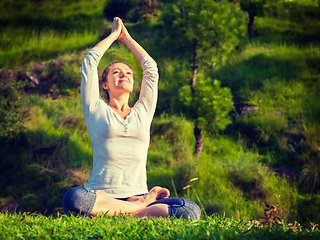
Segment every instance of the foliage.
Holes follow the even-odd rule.
[[[282,224],[282,222],[280,218],[279,219],[278,207],[282,206],[280,205],[274,206],[270,205],[265,201],[266,210],[265,208],[264,213],[264,217],[262,217],[260,218],[265,220],[263,221],[268,224]]]
[[[21,96],[24,88],[27,84],[22,81],[16,81],[14,78],[16,77],[16,73],[12,71],[7,72],[1,71],[0,74],[0,106],[1,104],[0,113],[1,118],[0,125],[0,137],[8,137],[13,136],[17,134],[22,130],[23,110],[23,105],[21,101]]]
[[[104,16],[110,21],[112,21],[114,17],[119,17],[124,20],[132,22],[136,22],[142,20],[147,20],[153,15],[155,15],[157,2],[156,0],[107,0],[104,9]]]
[[[253,27],[255,18],[258,16],[264,16],[266,12],[269,15],[277,15],[277,10],[280,6],[278,5],[281,5],[281,0],[235,0],[232,2],[238,2],[242,10],[248,13],[248,31],[249,39],[252,39],[254,36],[254,31]]]
[[[220,129],[224,129],[227,125],[231,123],[231,119],[228,113],[232,110],[233,107],[232,96],[229,88],[222,88],[219,81],[206,78],[202,75],[198,75],[197,82],[194,89],[197,94],[193,95],[189,86],[187,85],[181,88],[179,95],[180,95],[179,99],[176,99],[177,102],[175,108],[175,112],[181,112],[185,114],[188,118],[195,120],[195,124],[201,128],[210,132],[215,132]]]
[[[104,14],[107,19],[111,21],[112,21],[114,17],[119,17],[122,19],[127,19],[128,12],[138,5],[139,1],[140,0],[133,0],[135,1],[129,0],[107,0],[106,3],[104,10]]]
[[[196,52],[201,67],[209,66],[213,66],[221,61],[224,62],[227,58],[227,54],[230,53],[239,42],[239,37],[244,36],[245,32],[245,20],[244,15],[241,11],[224,0],[218,3],[214,1],[202,1],[180,0],[173,3],[167,3],[162,13],[158,27],[158,36],[157,41],[162,42],[164,48],[170,46],[171,51],[175,53],[180,53],[190,59]]]
[[[186,111],[192,112],[191,117],[195,122],[194,133],[196,141],[194,154],[199,157],[203,149],[202,131],[209,125],[210,130],[217,130],[217,126],[224,128],[228,123],[225,116],[232,108],[219,108],[213,105],[213,98],[207,99],[208,93],[213,92],[216,98],[223,98],[223,96],[217,96],[222,92],[217,92],[213,89],[209,89],[210,84],[204,85],[198,87],[197,79],[198,69],[199,65],[203,69],[213,66],[220,62],[224,62],[231,51],[239,41],[239,37],[244,35],[243,29],[244,17],[241,11],[228,3],[228,1],[222,1],[217,3],[213,1],[201,1],[183,0],[172,3],[168,3],[162,14],[162,25],[159,26],[161,30],[158,37],[166,36],[162,42],[174,41],[173,46],[177,49],[182,48],[176,44],[180,44],[185,50],[184,56],[191,59],[192,76],[190,80],[190,88],[191,94],[189,97],[194,105]],[[220,117],[221,115],[224,123],[219,126]],[[214,120],[218,120],[214,128],[211,127]],[[181,103],[187,98],[184,96],[180,101]],[[167,27],[174,27],[175,32]],[[215,108],[214,113],[208,114]],[[226,106],[231,102],[227,101]],[[211,81],[207,79],[207,84]],[[221,110],[225,111],[220,114]]]
[[[255,16],[262,16],[264,13],[264,5],[266,4],[267,0],[239,0],[241,8],[244,11],[249,12],[249,14],[253,14]]]

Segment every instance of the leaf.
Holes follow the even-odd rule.
[[[265,203],[265,204],[267,208],[270,208],[270,206],[267,202],[266,200]]]

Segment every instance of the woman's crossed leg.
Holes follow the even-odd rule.
[[[105,192],[100,190],[92,191],[85,187],[77,187],[69,190],[65,195],[63,199],[63,206],[64,210],[67,214],[72,213],[76,215],[82,215],[86,216],[104,213],[108,215],[117,215],[125,213],[140,217],[146,216],[155,217],[162,217],[166,218],[171,216],[179,218],[188,219],[190,218],[195,220],[200,217],[201,212],[197,204],[182,198],[168,198],[170,194],[169,190],[165,188],[157,187],[152,188],[145,196],[133,196],[124,201],[112,198]]]

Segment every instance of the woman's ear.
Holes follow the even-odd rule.
[[[105,90],[109,90],[109,88],[106,81],[103,81],[105,82],[101,82],[103,83],[101,84],[103,89]]]

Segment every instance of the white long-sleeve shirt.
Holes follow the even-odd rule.
[[[82,64],[81,99],[82,107],[88,130],[91,139],[93,151],[93,168],[88,182],[85,186],[92,190],[105,190],[111,197],[118,198],[123,198],[148,192],[146,178],[146,169],[147,151],[149,146],[150,136],[150,126],[155,111],[158,91],[157,87],[159,76],[156,62],[149,56],[143,58],[141,62],[141,66],[143,70],[143,77],[139,99],[131,110],[130,114],[124,119],[109,106],[105,102],[101,97],[99,93],[99,84],[97,68],[100,60],[103,56],[103,52],[100,48],[94,47],[86,55]]]

